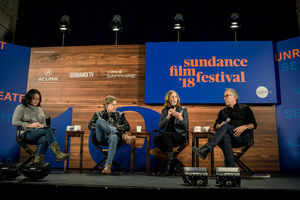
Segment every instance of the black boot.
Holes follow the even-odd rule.
[[[174,168],[173,170],[174,166],[173,168],[174,153],[172,152],[166,152],[167,164],[167,168],[168,168],[166,172],[166,175],[172,175],[170,174],[174,173]]]
[[[199,157],[203,160],[205,160],[209,152],[210,151],[208,147],[204,145],[205,146],[200,147],[202,148],[197,148],[196,146],[192,147],[192,151]]]

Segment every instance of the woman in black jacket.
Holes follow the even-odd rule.
[[[160,120],[158,124],[159,128],[162,133],[154,138],[154,144],[166,155],[168,163],[168,169],[167,174],[171,174],[172,162],[174,158],[173,152],[173,148],[181,145],[187,138],[185,138],[186,131],[189,126],[187,108],[180,106],[180,99],[176,91],[170,90],[165,97],[165,102],[164,107],[162,110]]]

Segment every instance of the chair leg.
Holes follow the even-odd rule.
[[[240,160],[238,159],[240,158],[236,158],[236,163],[239,167],[243,169],[243,171],[244,171],[250,175],[251,176],[255,174],[253,171]]]
[[[18,141],[19,145],[31,156],[33,155],[34,157],[35,153],[36,152],[32,151],[32,149],[30,149],[28,145],[22,142]]]
[[[23,161],[19,167],[21,169],[25,166],[33,159],[34,159],[35,155],[31,155],[24,161]]]
[[[174,167],[176,172],[182,172],[180,171],[184,168],[182,167],[185,167],[183,163],[179,160],[176,158],[174,160],[175,166],[176,167]]]
[[[182,162],[176,157],[175,157],[173,161],[173,164],[175,172],[179,172],[179,169],[182,169],[184,166]],[[158,174],[156,173],[160,174],[158,173],[163,172],[164,169],[167,165],[167,160],[166,160],[163,162],[155,169],[153,174]],[[175,174],[176,176],[176,173]]]
[[[104,163],[107,159],[107,157],[105,157],[93,167],[91,171],[94,172],[96,172],[103,163],[104,165]]]
[[[116,167],[119,171],[124,172],[123,168],[114,160],[113,161],[112,165]]]
[[[36,151],[35,153],[32,149],[30,149],[28,145],[21,141],[17,140],[17,141],[22,148],[29,154],[29,157],[24,161],[23,161],[19,167],[21,169],[25,166],[33,159],[34,159],[35,155]]]
[[[114,160],[113,159],[112,165],[116,167],[118,170],[122,171],[123,170],[119,164]]]
[[[104,164],[107,159],[107,157],[104,158],[93,167],[91,171],[94,172],[96,172],[102,164]],[[117,170],[118,168],[118,170],[123,172],[124,171],[122,167],[114,160],[113,161],[112,165],[116,167]]]
[[[102,148],[97,145],[95,145],[100,152],[105,157],[93,167],[91,171],[94,172],[96,172],[99,168],[101,165],[105,163],[108,157],[108,155],[105,151],[104,152]],[[124,171],[120,165],[114,160],[113,161],[112,165],[116,167],[116,169],[117,169],[122,172]]]
[[[161,163],[158,167],[155,168],[154,173],[154,174],[157,173],[163,172],[164,169],[167,165],[167,160],[165,160],[165,161]]]

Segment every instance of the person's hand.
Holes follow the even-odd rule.
[[[169,109],[167,117],[167,119],[171,119],[169,118],[171,117],[173,112],[174,112],[174,109],[170,108],[172,109]]]
[[[227,123],[224,121],[220,124],[217,124],[216,127],[217,130],[223,126],[223,125]]]
[[[39,123],[40,122],[34,122],[36,123],[29,124],[28,123],[27,128],[39,128],[44,127],[44,125]]]
[[[243,126],[240,126],[234,129],[234,135],[235,137],[239,137],[247,128],[244,124]]]
[[[183,119],[182,115],[183,111],[183,109],[180,113],[176,111],[173,111],[172,115],[180,121],[184,120]]]

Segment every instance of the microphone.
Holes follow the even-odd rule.
[[[226,123],[229,123],[231,120],[228,116],[226,119]]]
[[[174,108],[175,104],[175,102],[172,102],[171,104],[172,106],[172,110]]]
[[[226,118],[225,122],[227,123],[231,122],[232,118],[231,120],[232,116],[232,112],[228,109],[226,109],[225,114],[224,118],[225,117]]]

